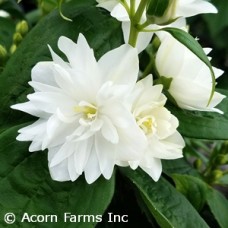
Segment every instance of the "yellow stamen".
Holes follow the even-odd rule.
[[[75,106],[74,109],[75,112],[84,114],[88,119],[92,119],[96,116],[97,110],[95,107],[87,106]]]
[[[140,128],[144,131],[146,135],[149,134],[153,133],[153,130],[155,126],[154,126],[155,124],[152,117],[146,117],[142,118],[136,118],[138,119],[137,122]]]

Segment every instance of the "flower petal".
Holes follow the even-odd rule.
[[[117,144],[119,142],[119,138],[118,133],[115,126],[112,123],[107,117],[103,116],[103,118],[104,122],[102,127],[101,130],[103,137],[108,141],[114,144]]]
[[[91,152],[88,161],[84,170],[85,176],[85,178],[88,184],[90,184],[94,182],[94,181],[98,179],[101,174],[101,172],[99,164],[99,160],[97,154],[97,152],[95,146],[93,146],[91,150]]]
[[[50,167],[50,160],[51,160],[53,156],[59,149],[59,147],[54,147],[56,148],[50,148],[48,152],[49,167],[50,173],[50,174],[53,180],[60,181],[66,181],[71,180],[68,170],[68,164],[67,160],[65,160],[57,165],[55,166]]]
[[[53,70],[53,66],[54,66],[53,62],[38,62],[32,69],[32,74],[31,72],[32,81],[34,82],[38,82],[42,84],[48,85],[54,87],[58,87],[57,83],[55,81]]]
[[[103,75],[107,81],[111,81],[115,83],[116,85],[121,84],[126,84],[130,86],[131,87],[133,87],[137,79],[139,70],[138,57],[137,50],[126,44],[121,46],[120,47],[108,52],[104,55],[102,56],[98,62],[99,66],[103,71]]]
[[[95,145],[99,162],[100,170],[106,179],[110,179],[110,178],[112,174],[115,162],[115,153],[116,147],[109,142],[104,139],[101,134],[97,134],[95,140]]]
[[[117,19],[118,20],[123,22],[124,21],[130,21],[129,15],[128,14],[126,10],[122,4],[120,3],[119,3],[112,9],[111,14],[111,16]]]
[[[177,2],[179,3],[178,4],[176,14],[177,17],[182,17],[180,16],[189,17],[199,14],[208,13],[216,13],[218,12],[216,8],[210,3],[204,0],[181,0]]]
[[[35,106],[30,102],[26,102],[24,103],[13,105],[10,107],[13,109],[19,110],[27,113],[37,117],[44,118],[48,118],[50,115],[47,113],[41,110],[36,108],[36,106]]]
[[[142,163],[142,165],[140,162],[140,166],[154,181],[158,181],[159,177],[160,178],[162,171],[162,167],[161,160],[156,158],[151,157],[149,158],[148,159],[146,163]]]

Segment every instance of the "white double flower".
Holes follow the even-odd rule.
[[[69,61],[65,61],[50,49],[53,61],[45,62],[39,62],[32,70],[32,80],[29,84],[34,88],[35,93],[28,95],[28,102],[12,106],[12,108],[26,112],[39,118],[35,123],[19,130],[18,141],[32,141],[29,148],[30,152],[48,149],[49,170],[53,179],[59,181],[75,180],[84,172],[87,183],[93,183],[101,174],[108,180],[111,176],[115,165],[125,166],[129,165],[133,168],[140,166],[156,181],[161,174],[161,166],[160,159],[174,159],[182,156],[183,140],[176,130],[179,122],[164,108],[165,98],[161,93],[162,86],[152,86],[151,76],[136,84],[139,68],[137,50],[126,44],[108,52],[97,61],[84,36],[80,33],[77,44],[65,37],[59,37],[58,48],[64,53]]]

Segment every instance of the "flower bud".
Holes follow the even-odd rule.
[[[7,56],[7,51],[4,46],[0,45],[0,60],[4,60]]]
[[[24,36],[27,34],[28,30],[28,23],[24,20],[23,20],[17,24],[16,27],[16,32],[20,33],[23,37]]]
[[[23,39],[20,33],[16,32],[13,36],[13,41],[17,46],[20,42],[21,44],[22,39]]]
[[[202,160],[198,158],[198,159],[195,160],[193,165],[194,165],[195,168],[199,170],[202,166]]]
[[[147,10],[147,18],[150,22],[154,24],[163,25],[168,24],[172,22],[176,19],[177,19],[175,15],[176,11],[177,0],[151,0]]]
[[[16,43],[15,45],[14,43],[10,48],[10,54],[12,54],[16,51],[17,47]]]
[[[224,165],[228,163],[228,154],[224,155],[226,154],[222,154],[218,156],[217,159],[219,165]]]
[[[211,174],[212,177],[214,181],[216,181],[220,179],[223,175],[223,172],[220,170],[214,170]]]

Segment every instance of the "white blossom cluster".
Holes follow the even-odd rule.
[[[138,53],[145,49],[153,36],[154,32],[140,32],[135,48],[127,44],[130,30],[130,20],[129,15],[123,2],[130,7],[130,0],[123,1],[111,0],[97,0],[98,6],[109,10],[112,16],[121,21],[126,44],[110,51],[97,60],[85,37],[80,33],[76,43],[64,36],[60,37],[57,45],[67,58],[66,62],[49,47],[52,57],[52,61],[40,62],[36,64],[31,73],[32,80],[28,83],[34,88],[34,93],[28,95],[29,102],[13,105],[12,108],[28,113],[39,118],[36,122],[19,130],[18,141],[32,141],[29,150],[31,152],[48,149],[48,159],[50,172],[53,179],[59,181],[74,181],[84,173],[87,182],[92,183],[102,175],[107,179],[111,178],[115,166],[129,166],[133,169],[140,167],[157,182],[162,172],[161,159],[177,159],[183,156],[182,150],[185,145],[184,140],[177,130],[179,121],[165,106],[167,97],[162,93],[163,85],[153,85],[153,77],[151,73],[139,81],[139,64]],[[172,79],[169,91],[179,107],[190,110],[211,111],[222,112],[214,107],[225,97],[215,91],[212,101],[207,105],[210,95],[212,81],[209,68],[183,45],[165,32],[157,32],[161,44],[158,49],[155,60],[156,68],[160,75]],[[178,0],[173,14],[177,19],[171,26],[181,27],[185,26],[184,17],[192,16],[201,13],[215,13],[216,9],[210,3],[200,0]],[[221,70],[214,68],[216,78],[222,74]],[[149,29],[158,27],[161,25],[148,25]],[[140,0],[135,0],[136,8],[140,4]],[[146,21],[144,13],[141,19],[142,23]],[[209,53],[209,49],[205,49],[205,53]]]

